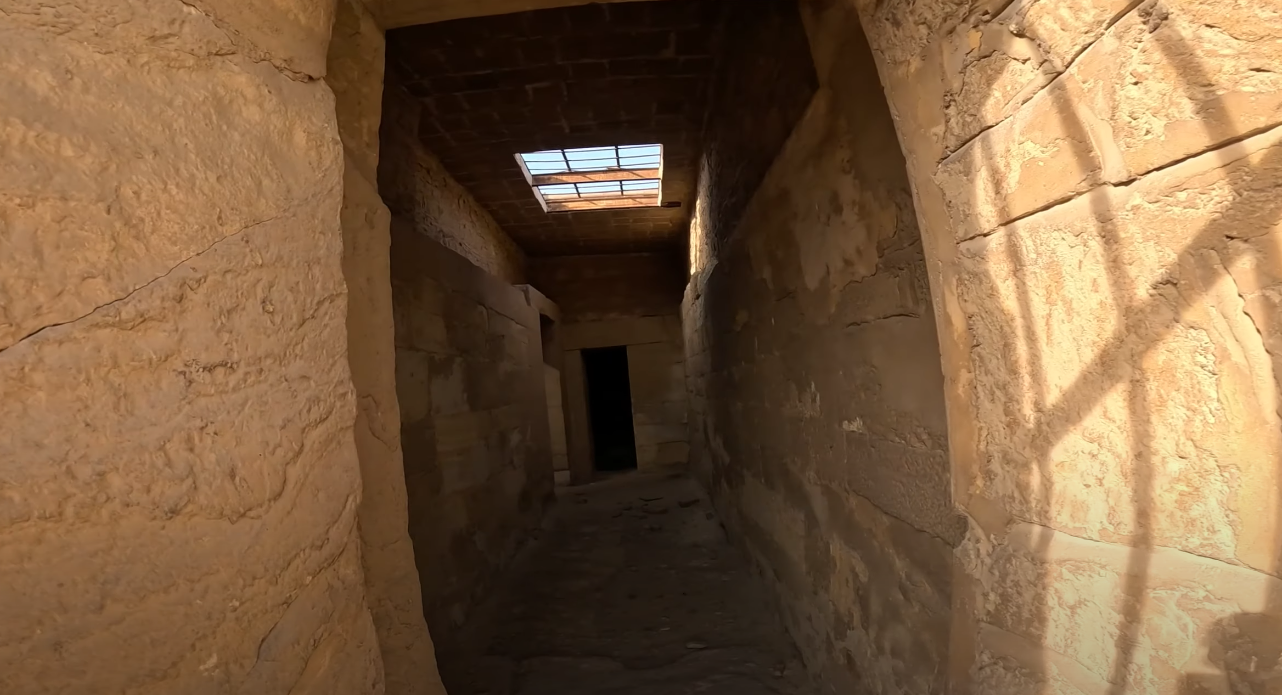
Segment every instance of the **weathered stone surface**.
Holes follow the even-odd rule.
[[[1282,579],[1166,548],[1139,549],[1089,541],[1030,524],[1017,524],[997,543],[985,540],[968,546],[964,555],[986,588],[980,611],[986,625],[980,642],[993,655],[1010,659],[1034,681],[1066,681],[1049,692],[1107,692],[1109,682],[1124,681],[1129,690],[1157,695],[1209,692],[1269,693],[1282,668],[1277,656],[1282,643]]]
[[[948,91],[946,102],[947,150],[952,152],[983,130],[1013,114],[1056,75],[1064,71],[1081,52],[1100,38],[1115,19],[1134,4],[1126,0],[1016,0],[989,22],[984,14],[958,27],[945,39]]]
[[[382,33],[360,0],[339,0],[331,38],[325,81],[335,94],[335,107],[341,138],[346,152],[362,176],[369,182],[376,182],[379,151],[379,133],[381,120],[385,44]]]
[[[806,26],[800,20],[798,3],[778,0],[759,1],[749,10],[732,10],[725,13],[718,40],[718,65],[735,65],[734,70],[719,70],[706,106],[705,122],[716,127],[704,127],[699,162],[699,183],[690,232],[691,268],[697,270],[718,254],[718,248],[732,236],[753,195],[797,122],[801,119],[818,86],[816,67],[807,44]]]
[[[348,289],[348,357],[358,404],[355,434],[364,494],[359,509],[359,524],[365,580],[384,665],[387,693],[443,693],[435,672],[435,659],[423,614],[421,593],[408,526],[407,496],[402,461],[394,363],[392,300],[389,277],[389,214],[354,162],[347,160],[342,220],[344,239],[344,274]]]
[[[1082,55],[1073,71],[1089,96],[1085,104],[1109,125],[1129,175],[1136,176],[1264,128],[1282,123],[1282,75],[1275,69],[1282,60],[1282,9],[1274,4],[1196,0],[1147,0],[1116,23],[1102,40]]]
[[[335,0],[269,0],[247,3],[240,0],[195,0],[185,6],[209,16],[220,28],[224,28],[239,50],[256,61],[267,61],[300,79],[325,76],[327,45],[334,17]]]
[[[538,311],[527,303],[526,293],[495,278],[413,229],[393,229],[391,283],[396,326],[396,375],[404,453],[404,473],[409,499],[409,529],[422,588],[423,606],[439,654],[459,648],[455,632],[537,524],[552,493],[552,447],[544,380]]]
[[[1270,543],[1281,510],[1274,491],[1280,483],[1277,456],[1282,447],[1274,364],[1229,269],[1261,278],[1247,288],[1255,298],[1276,288],[1277,271],[1251,272],[1277,260],[1227,238],[1241,234],[1257,240],[1279,234],[1274,188],[1282,178],[1278,154],[1282,132],[1272,132],[1186,162],[1124,188],[1103,191],[1012,224],[992,236],[963,245],[962,301],[975,333],[976,406],[983,425],[986,459],[977,488],[1016,516],[1092,539],[1126,542],[1148,537],[1158,544],[1274,572],[1280,551]],[[1054,317],[1084,317],[1069,323]]]
[[[0,140],[3,144],[0,299],[0,410],[6,422],[0,446],[0,691],[16,693],[267,693],[382,692],[382,667],[366,598],[355,522],[361,487],[351,428],[356,410],[347,366],[339,220],[341,157],[329,93],[322,84],[290,79],[236,33],[249,28],[178,2],[108,2],[85,4],[9,3],[0,22]],[[297,21],[322,28],[293,44],[323,60],[330,17],[319,7]],[[277,20],[265,20],[253,30],[286,31]]]
[[[355,526],[360,483],[351,433],[354,406],[345,353],[335,189],[330,203],[244,231],[195,256],[147,287],[74,323],[49,329],[0,353],[0,374],[7,397],[0,402],[8,436],[0,440],[6,500],[0,520],[6,571],[0,606],[0,682],[6,692],[328,692],[337,680],[369,694],[381,687],[381,667],[364,598]]]
[[[0,89],[5,95],[4,225],[5,271],[0,277],[0,348],[8,346],[43,327],[72,321],[147,284],[197,253],[249,227],[317,205],[318,192],[332,192],[340,172],[340,154],[333,132],[332,99],[322,86],[291,81],[269,65],[244,59],[214,22],[176,1],[142,9],[120,0],[85,9],[64,5],[44,13],[21,5],[0,22]]]
[[[1116,3],[1085,3],[1077,15],[1070,6],[1050,13],[1039,7],[1049,3],[1016,4],[993,22],[953,36],[953,43],[967,42],[953,51],[964,54],[947,114],[949,151],[990,125],[998,124],[956,152],[939,170],[940,184],[950,199],[954,229],[964,239],[1103,183],[1126,180],[1252,131],[1282,123],[1282,82],[1267,66],[1275,64],[1282,49],[1282,12],[1272,9],[1259,12],[1246,4],[1215,5],[1199,2],[1150,2],[1132,8]],[[1037,90],[1090,42],[1066,74]],[[1105,32],[1104,28],[1123,8],[1130,10]]]
[[[419,119],[422,106],[406,93],[395,72],[389,70],[383,96],[383,111],[386,115],[380,131],[382,157],[378,164],[378,182],[380,192],[395,218],[402,219],[416,230],[462,256],[487,272],[509,283],[517,284],[525,281],[525,260],[523,252],[466,189],[458,184],[433,153],[425,149],[418,137]]]
[[[986,233],[999,225],[1074,196],[1100,184],[1125,178],[1119,161],[1110,158],[1113,151],[1108,132],[1090,111],[1081,86],[1071,72],[1053,81],[1014,116],[978,136],[940,165],[936,180],[945,195],[955,239],[962,240]]]
[[[365,9],[355,0],[339,2],[330,51],[326,83],[334,90],[339,130],[345,150],[344,195],[341,216],[344,248],[343,271],[348,290],[347,334],[348,358],[358,405],[355,431],[363,491],[358,518],[367,596],[383,662],[386,692],[392,695],[443,692],[436,670],[433,646],[423,614],[422,597],[408,526],[408,505],[400,437],[400,418],[397,397],[390,264],[390,215],[374,188],[378,151],[377,137],[381,104],[382,36]]]
[[[835,45],[820,78],[825,84],[773,164],[730,240],[692,281],[683,305],[691,411],[692,466],[705,480],[733,536],[740,538],[775,581],[790,627],[810,665],[837,692],[944,692],[949,645],[950,546],[960,541],[962,529],[951,509],[940,361],[923,255],[902,155],[896,146],[890,113],[870,107],[864,89],[878,82],[867,47],[853,41]]]

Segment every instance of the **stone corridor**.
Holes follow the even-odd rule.
[[[0,0],[0,695],[1282,695],[1282,0]]]
[[[773,607],[775,602],[740,552],[730,545],[705,495],[689,474],[680,469],[618,474],[583,487],[564,488],[540,535],[520,555],[460,637],[458,649],[440,652],[442,678],[450,695],[811,695],[819,692],[808,681],[801,659]]]

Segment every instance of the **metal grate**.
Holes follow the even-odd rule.
[[[529,174],[534,176],[565,173],[578,173],[656,169],[661,165],[662,149],[659,144],[549,150],[519,155]]]
[[[566,184],[557,184],[536,186],[541,196],[549,202],[577,199],[657,196],[660,189],[660,179],[641,179],[639,180],[613,181],[600,181]]]

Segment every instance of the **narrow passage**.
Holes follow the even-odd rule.
[[[772,600],[739,551],[729,545],[707,499],[687,473],[677,472],[628,473],[581,488],[564,488],[543,532],[512,566],[500,588],[476,612],[461,636],[457,654],[441,654],[441,672],[450,695],[808,695],[813,694],[794,646],[775,613]]]

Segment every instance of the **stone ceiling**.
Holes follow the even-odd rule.
[[[388,31],[388,70],[425,106],[419,130],[422,141],[531,257],[664,250],[682,243],[694,196],[699,139],[713,64],[711,42],[720,10],[719,0],[659,0],[605,5],[596,4],[448,21]],[[664,145],[664,201],[680,201],[681,207],[546,213],[538,203],[513,155],[548,149],[656,143]]]

